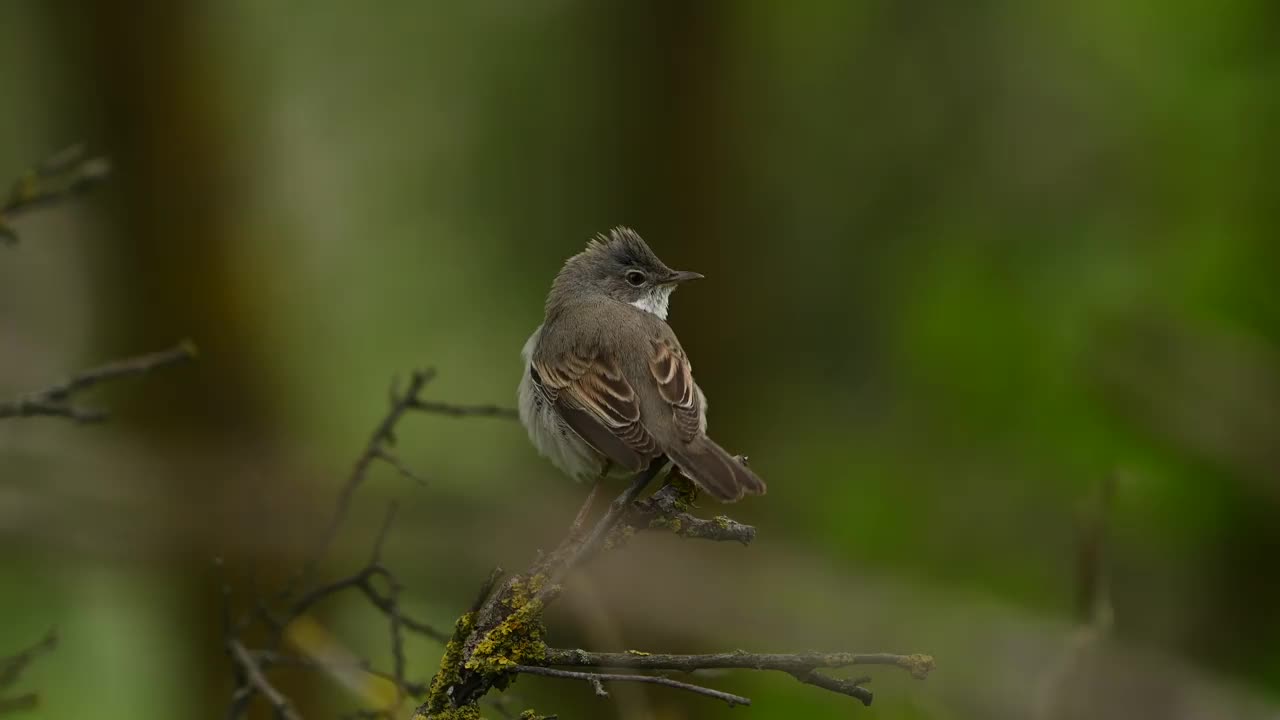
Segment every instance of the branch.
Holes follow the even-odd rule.
[[[639,653],[597,653],[549,648],[542,643],[541,613],[559,595],[562,579],[601,550],[613,547],[639,527],[670,530],[684,536],[749,543],[755,537],[755,529],[722,516],[708,521],[688,513],[697,489],[677,471],[673,471],[664,486],[647,499],[640,499],[641,493],[667,462],[661,458],[635,477],[585,536],[577,532],[578,520],[555,551],[538,559],[529,570],[508,580],[498,592],[488,595],[487,587],[480,596],[489,598],[461,618],[427,701],[418,708],[418,718],[452,717],[447,709],[472,706],[491,689],[504,689],[513,675],[530,674],[588,681],[603,695],[603,680],[660,684],[717,698],[733,704],[749,704],[749,699],[696,685],[648,675],[590,673],[551,669],[556,666],[692,672],[696,670],[732,668],[786,672],[801,682],[871,703],[874,695],[863,686],[870,678],[842,679],[819,673],[819,668],[839,668],[857,665],[893,665],[923,679],[935,666],[931,655],[828,653],[771,654],[736,652],[700,655],[678,655]]]
[[[602,682],[631,682],[655,684],[686,691],[724,701],[731,707],[740,705],[748,706],[752,703],[749,698],[659,676],[630,674],[590,673],[561,670],[545,667],[520,665],[513,669],[516,673],[585,681],[591,684],[598,697],[609,697]]]
[[[287,598],[315,569],[332,544],[348,513],[356,490],[363,484],[374,461],[381,460],[388,463],[404,476],[420,481],[422,480],[386,449],[395,443],[395,427],[406,411],[421,401],[419,397],[422,390],[435,376],[434,368],[412,371],[408,387],[402,395],[398,390],[398,380],[393,379],[389,393],[390,405],[388,412],[374,429],[363,451],[357,459],[339,494],[334,513],[314,552],[294,579],[285,589],[283,596]]]
[[[293,708],[289,700],[274,687],[266,678],[261,667],[239,640],[232,638],[226,644],[232,657],[240,667],[249,686],[264,696],[275,710],[278,716],[290,720],[300,720],[300,717]]]
[[[862,665],[877,665],[894,666],[907,671],[916,679],[924,679],[936,667],[932,656],[922,654],[854,653],[820,653],[816,652],[794,653],[754,653],[739,651],[723,653],[682,655],[651,653],[635,651],[619,653],[598,653],[575,649],[546,648],[545,664],[555,666],[691,671],[711,669],[737,669],[774,670],[791,673],[804,672],[819,668],[838,668]]]
[[[685,538],[738,542],[748,546],[753,541],[757,532],[755,528],[722,515],[709,519],[700,518],[687,512],[696,496],[697,488],[677,470],[673,470],[672,476],[661,489],[648,498],[635,501],[625,517],[621,531],[624,536],[638,529],[657,530],[666,530]],[[611,546],[623,538],[610,538]]]
[[[56,203],[82,193],[106,177],[110,171],[110,162],[102,157],[86,158],[84,145],[74,145],[50,157],[36,167],[25,172],[13,185],[6,199],[0,205],[0,244],[17,244],[18,238],[9,221],[31,210]]]
[[[788,673],[802,682],[854,697],[869,705],[872,699],[872,692],[860,686],[867,678],[852,682],[816,673],[817,668],[839,668],[860,665],[890,665],[904,669],[918,679],[925,679],[936,664],[932,656],[917,654],[794,653],[790,654],[734,652],[696,655],[655,654],[638,652],[614,653],[593,653],[582,650],[546,648],[544,663],[551,666],[596,667],[622,669],[673,670],[684,672],[711,669],[734,669],[773,670]]]
[[[11,656],[0,658],[0,691],[4,691],[16,684],[30,664],[40,657],[54,650],[58,643],[57,632],[51,628],[39,642]],[[38,695],[32,691],[12,698],[0,698],[0,714],[33,708],[38,704]]]
[[[519,418],[517,409],[494,405],[459,405],[416,399],[408,406],[413,410],[459,418],[468,417],[489,417],[510,420],[515,420]]]
[[[353,662],[338,662],[284,654],[267,651],[250,652],[251,657],[265,670],[276,667],[287,667],[304,668],[329,672],[358,671],[377,677],[399,686],[405,694],[423,695],[427,690],[427,683],[399,680],[393,674],[375,669],[364,659]]]
[[[184,341],[171,349],[114,362],[75,374],[67,380],[42,390],[24,395],[10,401],[0,402],[0,419],[34,417],[38,416],[67,418],[82,423],[98,422],[107,418],[107,412],[99,409],[87,408],[75,404],[75,396],[101,383],[134,376],[144,375],[159,369],[194,359],[199,354],[194,344],[189,341]]]
[[[543,570],[549,573],[549,581],[538,595],[538,599],[547,600],[553,589],[566,577],[568,573],[586,560],[602,547],[607,536],[619,524],[648,484],[661,472],[667,462],[666,457],[660,457],[652,462],[647,469],[637,474],[626,490],[613,501],[606,513],[585,538],[569,546],[560,558],[553,562],[550,568]]]
[[[390,503],[384,520],[376,535],[369,561],[354,573],[325,583],[312,584],[312,579],[349,515],[356,491],[364,484],[376,460],[394,467],[401,475],[422,481],[388,449],[395,443],[395,427],[407,412],[424,403],[419,395],[434,376],[434,370],[414,371],[404,392],[393,380],[390,392],[390,407],[370,435],[339,492],[333,512],[316,545],[303,566],[268,603],[255,597],[253,607],[236,623],[226,623],[226,641],[229,648],[246,650],[237,659],[237,673],[228,718],[242,718],[254,696],[263,695],[280,712],[277,701],[255,677],[250,663],[264,683],[269,669],[283,664],[335,671],[350,668],[351,663],[340,667],[321,658],[290,658],[280,653],[287,629],[321,602],[354,589],[387,618],[391,649],[392,671],[376,671],[363,659],[357,668],[391,682],[397,691],[396,701],[389,707],[356,711],[351,717],[391,717],[406,696],[425,694],[427,685],[408,681],[404,634],[410,631],[443,643],[452,636],[406,614],[400,606],[401,581],[382,561],[382,550],[395,519],[397,504]],[[247,651],[240,640],[259,620],[267,629],[266,649]],[[271,609],[272,605],[285,607],[278,616]]]

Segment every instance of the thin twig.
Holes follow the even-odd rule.
[[[107,418],[107,412],[99,409],[85,408],[74,404],[75,396],[101,383],[149,373],[159,369],[194,359],[197,355],[197,348],[189,341],[184,341],[173,348],[114,362],[78,373],[63,381],[42,390],[21,396],[13,400],[0,402],[0,419],[42,416],[68,418],[81,423],[98,422]]]
[[[630,674],[592,673],[561,670],[547,667],[519,665],[514,668],[515,673],[584,681],[590,683],[598,696],[607,697],[608,693],[603,686],[602,682],[629,682],[655,684],[686,691],[720,700],[727,703],[730,707],[739,706],[749,706],[751,702],[750,698],[658,676]]]
[[[398,712],[404,698],[406,663],[403,638],[403,629],[404,623],[398,603],[402,585],[395,576],[388,572],[384,576],[388,584],[388,590],[385,607],[381,607],[389,620],[389,630],[393,661],[393,674],[396,691],[396,700],[391,707]],[[391,502],[384,523],[375,542],[374,550],[371,559],[371,567],[381,565],[381,549],[393,523],[398,507],[397,503]],[[365,595],[371,598],[376,594],[371,584],[372,573],[364,584]]]
[[[395,454],[385,449],[379,449],[374,453],[374,457],[383,461],[395,468],[403,477],[414,481],[421,485],[427,484],[425,478],[418,474],[410,468]]]
[[[267,680],[257,662],[239,640],[233,638],[228,640],[227,647],[233,658],[243,671],[249,685],[265,697],[279,716],[291,720],[300,720],[290,701]]]
[[[419,695],[425,693],[428,687],[426,683],[413,681],[398,681],[392,672],[381,671],[371,667],[367,660],[360,660],[352,662],[338,662],[331,660],[321,660],[300,656],[260,650],[261,651],[250,651],[250,655],[256,660],[261,668],[265,669],[275,667],[294,667],[328,671],[326,672],[360,671],[401,686],[403,692],[412,695]]]
[[[390,407],[370,435],[341,488],[332,514],[316,546],[300,569],[269,603],[257,598],[254,610],[245,614],[238,623],[226,631],[228,647],[243,647],[240,639],[256,621],[261,621],[269,630],[266,649],[253,651],[250,659],[257,659],[259,675],[265,680],[267,670],[283,661],[279,651],[284,642],[287,628],[324,600],[357,589],[370,604],[386,616],[391,643],[392,669],[389,673],[370,670],[367,660],[361,666],[365,671],[389,679],[396,689],[396,702],[389,708],[356,710],[350,717],[393,717],[406,696],[425,694],[428,686],[407,680],[407,655],[404,636],[406,632],[418,633],[444,644],[452,636],[405,614],[400,605],[402,583],[383,561],[383,552],[399,506],[392,502],[375,537],[368,562],[355,573],[320,584],[312,584],[312,579],[350,513],[355,493],[366,480],[371,467],[377,461],[387,462],[406,477],[421,481],[389,448],[394,444],[396,424],[422,399],[418,396],[434,375],[434,370],[412,372],[407,388],[402,392],[394,380],[390,390]],[[254,695],[263,692],[243,662],[237,661],[237,686],[233,693],[228,718],[239,718],[244,715],[249,701]],[[334,669],[322,659],[306,661],[308,667]],[[271,606],[285,607],[279,615],[272,612]]]
[[[56,630],[51,627],[40,641],[8,657],[0,658],[0,690],[6,689],[15,683],[30,664],[39,657],[53,651],[58,645],[58,636]]]
[[[491,405],[461,405],[416,399],[408,406],[413,410],[457,418],[470,417],[488,417],[511,420],[518,419],[519,415],[516,409],[503,406]]]
[[[637,652],[615,653],[595,653],[582,650],[547,648],[544,663],[553,666],[589,667],[662,670],[689,672],[711,669],[736,669],[769,670],[784,672],[804,683],[853,697],[870,706],[874,694],[862,686],[869,678],[849,680],[828,676],[817,672],[817,668],[838,668],[859,665],[892,665],[908,671],[917,679],[924,679],[936,664],[931,656],[918,654],[903,655],[880,653],[861,654],[851,653],[751,653],[740,651],[725,653],[690,655],[678,655]]]
[[[602,546],[606,537],[618,524],[635,501],[652,480],[661,472],[667,460],[663,457],[652,462],[648,468],[636,475],[625,491],[612,502],[607,512],[596,524],[589,535],[570,549],[550,572],[550,579],[540,594],[550,594],[550,588],[558,584],[574,569]]]
[[[815,670],[801,673],[790,673],[793,677],[802,683],[812,685],[832,692],[849,696],[859,700],[865,706],[870,706],[874,698],[873,692],[862,686],[872,680],[868,675],[854,679],[837,678],[819,673]]]
[[[434,368],[411,373],[409,386],[402,395],[396,394],[393,383],[391,408],[372,433],[364,451],[358,459],[340,492],[334,515],[320,543],[317,555],[323,555],[331,544],[349,509],[355,490],[364,482],[369,467],[374,460],[381,458],[385,446],[394,443],[394,428],[403,414],[417,399],[420,392],[435,376]],[[310,566],[319,561],[319,557],[313,557]]]
[[[381,556],[382,550],[398,512],[398,503],[394,501],[388,502],[388,508],[382,525],[375,539],[370,561],[369,566],[377,566],[381,565]]]
[[[85,158],[85,146],[79,144],[70,147],[48,158],[36,167],[29,170],[16,180],[6,198],[0,204],[0,244],[15,244],[19,238],[8,222],[29,211],[56,203],[82,193],[106,177],[110,171],[110,162],[104,157]]]
[[[709,669],[735,669],[776,670],[786,672],[803,672],[818,668],[837,668],[861,665],[885,665],[898,667],[909,672],[917,679],[923,679],[936,667],[932,656],[919,654],[857,653],[754,653],[739,651],[724,653],[682,655],[640,652],[602,653],[573,649],[547,648],[545,658],[546,665],[562,666],[691,671]]]
[[[309,578],[328,551],[336,537],[349,511],[355,491],[362,485],[367,476],[369,468],[375,460],[388,458],[386,447],[394,443],[394,428],[403,415],[419,398],[419,393],[435,376],[434,368],[411,372],[409,386],[402,395],[398,390],[397,383],[393,381],[390,393],[390,408],[371,434],[363,451],[357,459],[339,493],[334,512],[313,553],[281,594],[281,599],[287,599]],[[402,474],[418,478],[397,461],[392,463]]]
[[[59,642],[56,630],[51,628],[41,640],[11,656],[0,658],[0,690],[6,690],[17,682],[25,671],[36,659],[54,650]],[[33,691],[9,698],[0,698],[0,714],[30,709],[35,707],[39,701],[39,695]]]
[[[448,642],[450,634],[441,631],[426,623],[405,615],[394,598],[381,595],[370,583],[366,582],[359,587],[373,606],[380,610],[390,618],[394,610],[400,624],[404,629],[424,636],[441,643]],[[395,582],[389,572],[383,576],[390,582]]]

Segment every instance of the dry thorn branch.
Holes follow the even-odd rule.
[[[0,419],[35,417],[63,417],[82,423],[99,422],[108,418],[108,413],[102,409],[88,408],[75,404],[76,396],[102,383],[145,374],[197,358],[197,349],[191,341],[184,341],[173,348],[114,362],[75,374],[66,380],[39,391],[29,393],[9,401],[0,402]]]
[[[50,157],[39,165],[27,171],[15,181],[7,197],[0,206],[0,244],[16,244],[18,236],[8,222],[28,211],[60,202],[83,192],[104,179],[110,173],[110,162],[102,157],[86,158],[84,145],[74,145]]]

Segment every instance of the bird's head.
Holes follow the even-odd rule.
[[[697,272],[672,270],[656,256],[639,234],[632,229],[620,226],[591,240],[584,251],[568,259],[554,281],[547,306],[573,298],[603,296],[631,305],[666,319],[669,296],[679,283],[704,277]]]

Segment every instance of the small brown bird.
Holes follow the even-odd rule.
[[[764,494],[766,484],[751,470],[706,436],[706,398],[693,379],[690,363],[666,319],[669,297],[678,283],[703,277],[699,273],[670,270],[635,231],[621,226],[592,240],[584,251],[568,259],[554,281],[546,301],[544,322],[531,336],[522,350],[526,368],[519,387],[519,415],[535,447],[563,472],[578,480],[596,480],[608,474],[636,474],[663,455],[710,495],[723,502],[734,502],[746,494]]]

